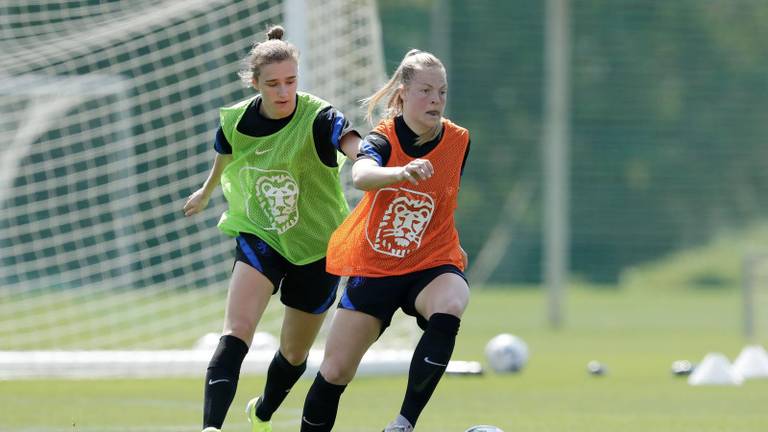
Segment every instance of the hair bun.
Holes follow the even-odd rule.
[[[267,34],[267,40],[269,40],[276,39],[281,40],[284,34],[284,30],[283,27],[279,26],[274,26],[268,29]]]

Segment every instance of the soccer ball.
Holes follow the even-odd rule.
[[[502,432],[504,431],[499,428],[494,426],[488,425],[477,425],[471,427],[464,432]]]
[[[493,337],[487,344],[485,348],[486,359],[493,370],[500,373],[518,372],[526,365],[529,354],[527,344],[519,337],[509,334],[504,333]]]

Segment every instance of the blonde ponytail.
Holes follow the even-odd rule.
[[[403,109],[403,102],[400,91],[411,82],[417,70],[436,67],[444,70],[443,64],[437,57],[430,53],[416,49],[413,49],[407,52],[400,64],[386,84],[369,97],[365,98],[361,102],[366,111],[365,119],[372,124],[374,123],[374,112],[381,101],[386,98],[386,107],[383,117],[389,119],[401,114]],[[439,122],[434,128],[420,135],[415,144],[420,145],[433,140],[439,135],[442,129],[442,122]]]

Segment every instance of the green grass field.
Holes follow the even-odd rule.
[[[708,351],[724,352],[732,361],[747,342],[741,336],[740,294],[734,289],[676,291],[672,292],[576,288],[567,294],[564,329],[552,330],[546,324],[546,299],[542,291],[529,289],[474,291],[471,306],[464,318],[454,357],[459,360],[482,360],[483,345],[495,334],[508,331],[525,338],[531,351],[530,362],[521,374],[500,375],[487,371],[482,377],[445,376],[418,424],[417,431],[462,431],[473,424],[495,424],[507,432],[617,432],[671,431],[676,432],[756,432],[768,430],[768,380],[752,380],[739,387],[690,387],[684,379],[670,374],[671,363],[679,358],[698,362]],[[17,381],[0,382],[0,431],[29,432],[146,432],[200,431],[202,378],[165,380]],[[335,430],[350,432],[378,431],[397,413],[406,378],[378,377],[354,380],[343,396]],[[248,376],[241,378],[238,394],[224,428],[225,432],[250,431],[242,411],[246,401],[261,390],[264,377]],[[297,431],[303,398],[311,381],[301,379],[274,419],[275,431]],[[586,373],[586,363],[594,358],[606,364],[608,373],[599,378]]]

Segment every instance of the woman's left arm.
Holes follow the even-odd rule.
[[[341,137],[340,144],[340,148],[341,150],[351,162],[355,162],[360,151],[360,145],[362,141],[359,135],[355,131],[350,131]]]

